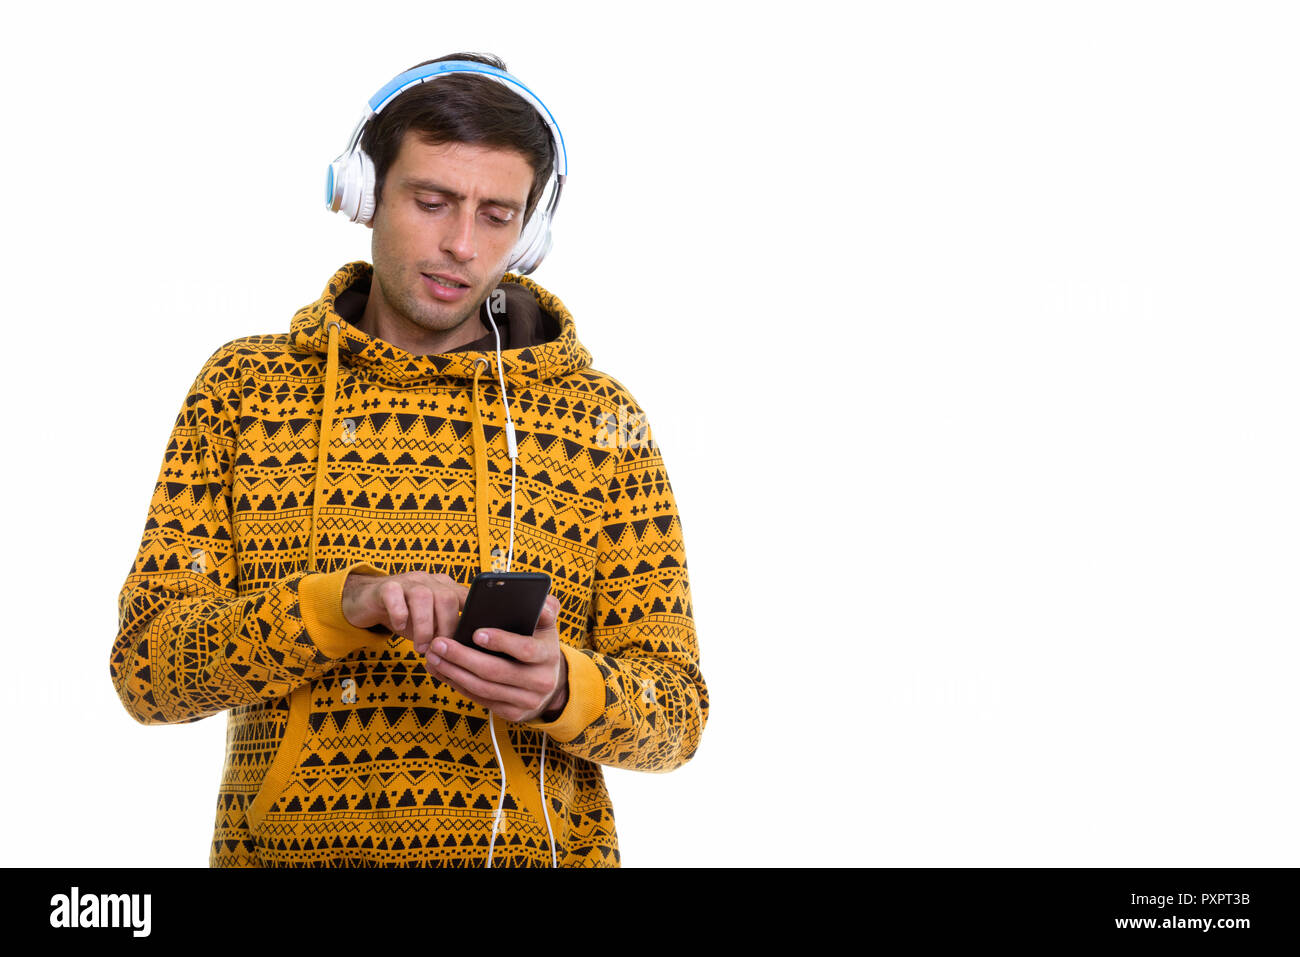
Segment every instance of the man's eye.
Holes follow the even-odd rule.
[[[420,208],[430,211],[433,211],[437,209],[442,208],[445,204],[439,202],[427,203],[416,200],[417,204]]]

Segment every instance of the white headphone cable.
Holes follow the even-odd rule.
[[[511,492],[509,540],[506,564],[506,572],[512,569],[513,554],[516,481],[517,445],[508,403],[502,360],[500,335],[488,304],[490,297],[484,303],[489,325],[492,329],[496,343],[499,382],[504,410],[508,452],[511,462]],[[489,709],[489,729],[501,777],[501,786],[497,809],[494,815],[487,867],[491,869],[495,842],[503,810],[506,788],[505,770],[496,737],[492,713]],[[552,867],[558,867],[554,836],[549,814],[546,807],[546,797],[544,788],[546,743],[547,736],[543,732],[540,763],[539,788],[543,818],[546,824],[551,847]]]

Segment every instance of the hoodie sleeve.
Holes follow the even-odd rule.
[[[587,629],[587,648],[564,646],[569,676],[569,699],[561,715],[554,722],[530,722],[530,726],[546,731],[558,746],[579,757],[607,765],[633,770],[670,771],[688,761],[697,749],[708,713],[707,689],[700,667],[681,525],[674,496],[660,452],[650,437],[643,410],[633,401],[619,410],[613,475],[607,487]]]
[[[232,466],[237,454],[238,356],[222,347],[208,360],[191,387],[173,427],[149,506],[141,544],[118,601],[118,632],[109,658],[112,681],[126,709],[139,723],[186,723],[235,706],[280,698],[361,647],[386,640],[387,631],[354,627],[344,618],[341,608],[342,586],[349,572],[384,574],[372,565],[359,563],[327,573],[295,572],[250,595],[240,592],[232,508]]]

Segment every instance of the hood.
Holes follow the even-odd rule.
[[[291,347],[296,351],[329,356],[329,322],[339,320],[339,359],[358,374],[391,385],[415,385],[453,379],[471,380],[481,356],[491,361],[493,379],[497,378],[495,348],[417,356],[365,333],[349,322],[351,310],[340,305],[340,297],[354,286],[368,286],[373,276],[373,267],[365,261],[346,264],[332,276],[319,300],[298,310],[291,320]],[[591,366],[591,355],[577,338],[572,316],[560,300],[529,278],[507,273],[497,287],[505,294],[506,318],[512,332],[522,325],[536,325],[545,331],[547,341],[520,349],[502,348],[502,363],[507,384],[549,380]]]
[[[521,421],[514,399],[527,399],[528,386],[590,367],[591,355],[577,339],[572,315],[558,298],[528,278],[506,273],[497,288],[504,294],[507,323],[498,327],[518,341],[531,330],[541,331],[527,340],[546,339],[521,348],[502,347],[499,364],[495,347],[485,351],[471,348],[441,354],[417,356],[362,331],[347,320],[353,306],[339,301],[352,287],[370,282],[374,267],[363,261],[348,263],[333,275],[319,300],[299,310],[291,321],[290,345],[295,351],[322,355],[326,366],[309,543],[309,571],[328,571],[318,566],[316,554],[320,514],[329,500],[329,468],[350,452],[338,433],[339,363],[346,365],[354,374],[392,387],[442,383],[470,390],[474,425],[468,437],[473,446],[480,570],[493,569],[488,531],[488,491],[489,449],[495,472],[502,473],[509,458],[512,509],[518,449],[513,420]],[[482,407],[486,402],[502,403],[502,425],[484,425]],[[513,548],[513,523],[506,570],[510,570]],[[509,402],[510,418],[503,414]]]

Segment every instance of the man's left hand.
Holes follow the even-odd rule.
[[[462,694],[510,721],[525,722],[542,716],[553,721],[563,709],[568,697],[567,662],[561,650],[557,626],[559,601],[551,594],[546,600],[534,634],[527,636],[491,628],[475,630],[474,641],[477,646],[505,653],[515,660],[500,658],[442,637],[433,640],[424,658],[429,672]]]

